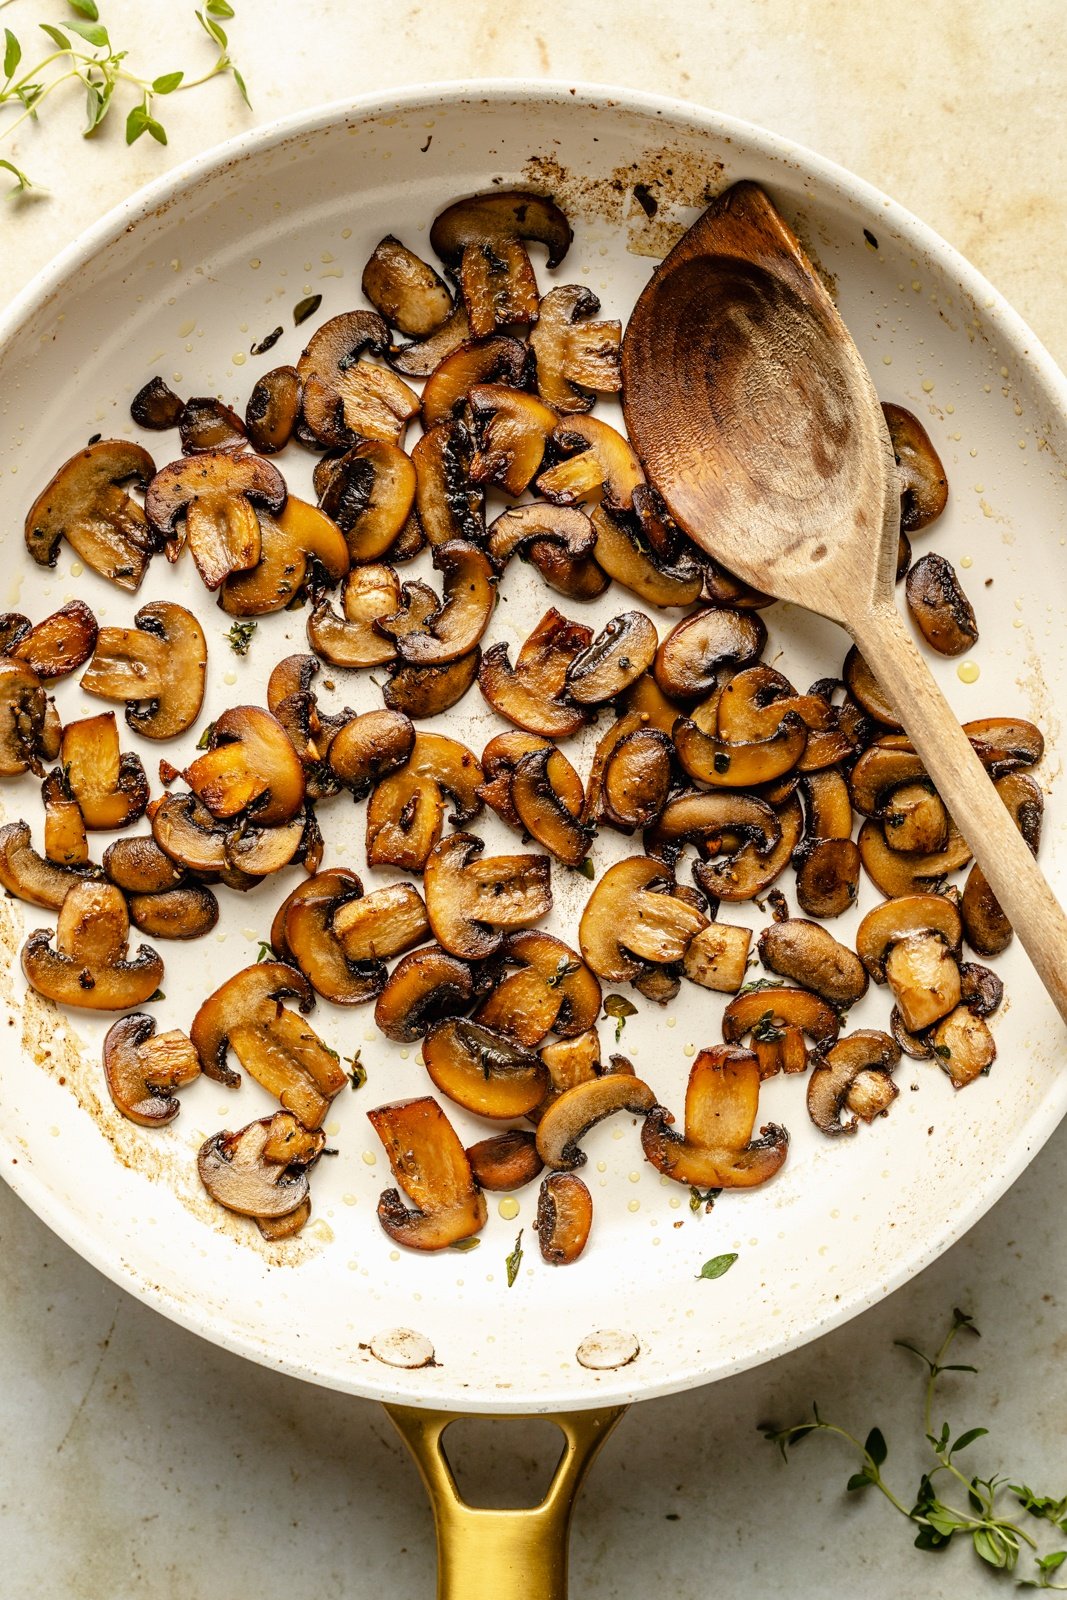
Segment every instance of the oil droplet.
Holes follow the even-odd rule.
[[[632,1183],[639,1183],[641,1180],[641,1175],[639,1171],[632,1171],[628,1176],[628,1180]]]
[[[1013,619],[1013,628],[1017,629],[1021,629],[1023,626],[1022,620],[1017,617]]]
[[[400,1257],[399,1251],[394,1250],[389,1252],[389,1259],[392,1261],[399,1261]]]
[[[52,1137],[57,1138],[60,1136],[60,1129],[54,1125],[49,1128],[49,1132]]]
[[[307,1232],[325,1244],[332,1242],[335,1236],[332,1230],[326,1221],[320,1218],[311,1224]]]
[[[262,264],[260,258],[252,258],[249,262],[249,266],[251,270],[258,270]]]
[[[247,941],[254,942],[259,938],[258,930],[250,927],[247,927],[242,930],[243,936]]]
[[[930,379],[924,379],[922,382],[922,388],[925,393],[931,393],[934,388],[934,382]]]
[[[505,1220],[510,1221],[518,1217],[520,1210],[520,1204],[514,1197],[508,1196],[501,1200],[498,1207],[499,1215]]]
[[[75,578],[81,576],[84,570],[82,563],[78,561],[74,561],[71,565],[70,570],[70,576]]]
[[[973,566],[973,558],[969,555],[965,555],[960,558],[960,563],[961,567],[968,569]]]
[[[233,352],[231,359],[234,366],[243,366],[247,360],[245,353],[241,351]]]
[[[376,1152],[369,1150],[365,1150],[362,1154],[363,1163],[369,1166],[375,1166],[377,1159]]]
[[[632,1213],[636,1213],[640,1208],[640,1200],[634,1199],[628,1203],[627,1209]]]
[[[957,675],[961,682],[968,684],[973,684],[979,679],[980,669],[977,663],[968,660],[959,664],[957,668]]]
[[[604,1173],[607,1169],[607,1164],[605,1160],[601,1160],[596,1163],[597,1172]]]
[[[347,1206],[355,1206],[357,1203],[357,1196],[350,1193],[345,1193],[342,1197],[343,1203]]]
[[[237,675],[235,670],[231,668],[227,670],[224,676],[224,683],[229,686],[237,684]]]
[[[922,287],[921,281],[917,279],[913,279],[911,285],[911,287],[914,292],[920,292]]]
[[[410,1050],[404,1049],[399,1052],[401,1060],[406,1060],[410,1058]]]
[[[692,1043],[686,1043],[683,1048],[683,1054],[687,1057],[693,1057],[695,1054],[695,1045]]]
[[[892,364],[892,356],[888,354],[885,354],[882,359],[884,365],[889,366]]]
[[[681,1205],[681,1201],[679,1197],[676,1196],[669,1199],[669,1205],[671,1209],[679,1209]]]
[[[331,1137],[336,1135],[340,1130],[340,1122],[336,1119],[334,1119],[324,1125],[324,1132]]]
[[[195,327],[195,319],[189,319],[180,325],[177,331],[180,338],[185,339],[192,333]]]
[[[947,403],[944,408],[947,415],[953,415],[955,411],[954,405],[950,403]]]
[[[358,1270],[358,1261],[352,1259],[347,1262],[347,1269],[353,1272]]]
[[[978,494],[984,493],[984,483],[976,483],[974,486],[974,491]]]
[[[327,265],[333,263],[335,259],[334,255],[328,251],[321,252],[320,259],[321,263]]]
[[[673,1016],[666,1017],[666,1026],[673,1029],[677,1024],[677,1018]]]
[[[216,942],[221,943],[226,943],[227,936],[225,932],[219,932],[215,934]]]
[[[1000,376],[1006,379],[1009,375],[1009,370],[1007,366],[1001,366],[1000,371]]]
[[[612,1130],[612,1136],[614,1140],[621,1140],[624,1136],[624,1132],[622,1128],[617,1127]]]
[[[346,227],[341,230],[340,238],[347,239],[352,236],[352,230],[350,227]]]
[[[1023,450],[1027,448],[1027,441],[1024,439],[1020,439],[1016,442],[1018,443],[1018,448]]]

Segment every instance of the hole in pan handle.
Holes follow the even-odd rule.
[[[461,1497],[444,1449],[442,1434],[460,1414],[388,1404],[385,1408],[415,1460],[431,1501],[435,1520],[438,1563],[437,1600],[567,1600],[569,1531],[576,1498],[589,1467],[626,1408],[612,1407],[550,1416],[564,1437],[564,1451],[542,1503],[527,1509],[492,1509],[469,1506]]]

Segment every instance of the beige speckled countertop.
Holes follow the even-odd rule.
[[[755,121],[817,148],[893,194],[958,246],[1005,292],[1061,361],[1067,363],[1067,309],[1060,266],[1067,240],[1067,41],[1057,0],[976,0],[970,7],[867,0],[586,0],[585,6],[493,0],[372,7],[322,0],[238,0],[230,37],[256,104],[250,115],[223,80],[167,105],[168,148],[143,140],[127,152],[117,125],[96,142],[79,140],[81,104],[68,104],[1,147],[53,192],[0,213],[0,299],[5,300],[81,228],[169,164],[256,123],[321,102],[420,80],[513,75],[610,82],[677,95]],[[0,1187],[5,1286],[0,1301],[0,1529],[4,1600],[214,1600],[218,1594],[414,1600],[433,1593],[433,1528],[415,1475],[377,1407],[302,1386],[213,1349],[130,1299],[80,1261]],[[972,1309],[983,1331],[979,1374],[945,1395],[954,1421],[993,1429],[974,1456],[982,1471],[1005,1469],[1056,1495],[1067,1491],[1067,1329],[1063,1316],[1067,1139],[1061,1129],[1004,1201],[923,1276],[850,1325],[775,1364],[702,1391],[649,1403],[625,1420],[601,1457],[579,1510],[572,1557],[573,1593],[594,1600],[654,1595],[700,1600],[748,1589],[869,1600],[928,1600],[1004,1589],[964,1548],[936,1558],[913,1551],[909,1529],[876,1496],[844,1497],[850,1463],[831,1441],[815,1440],[788,1470],[754,1432],[761,1417],[801,1414],[813,1395],[856,1431],[880,1422],[906,1495],[918,1479],[920,1383],[894,1336],[930,1343],[956,1304]],[[138,69],[156,73],[210,59],[188,8],[159,0],[111,0],[103,14]],[[530,1481],[539,1432],[471,1423],[466,1454],[473,1486],[508,1491]],[[10,0],[2,19],[25,37],[38,19],[62,21],[59,0]]]

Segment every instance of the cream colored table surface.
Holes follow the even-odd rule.
[[[78,139],[80,103],[0,147],[53,189],[51,198],[0,212],[0,301],[6,299],[80,229],[168,165],[253,124],[326,101],[421,80],[514,74],[611,82],[680,96],[757,122],[812,146],[879,185],[936,227],[992,278],[1067,365],[1067,39],[1060,0],[974,0],[968,7],[931,0],[653,0],[425,1],[238,0],[230,37],[255,101],[250,115],[223,80],[167,104],[168,149],[144,140],[127,152],[117,124],[95,143]],[[139,1305],[86,1266],[0,1186],[0,1440],[0,1595],[7,1600],[204,1600],[306,1596],[417,1600],[434,1592],[432,1526],[416,1477],[378,1408],[299,1385],[216,1350]],[[850,1464],[830,1439],[811,1440],[788,1469],[754,1431],[762,1417],[793,1418],[818,1396],[824,1410],[858,1431],[880,1422],[905,1496],[915,1487],[920,1459],[919,1378],[894,1336],[929,1344],[956,1304],[973,1310],[982,1329],[979,1377],[959,1379],[945,1397],[959,1426],[990,1426],[973,1459],[984,1472],[1005,1469],[1058,1494],[1067,1492],[1067,1334],[1062,1307],[1067,1256],[1067,1130],[1062,1129],[1009,1194],[963,1241],[913,1283],[845,1328],[763,1370],[632,1411],[605,1450],[579,1508],[572,1558],[574,1596],[700,1600],[746,1592],[928,1600],[1004,1590],[963,1547],[935,1557],[913,1551],[909,1527],[878,1497],[843,1495]],[[100,0],[115,38],[131,48],[134,69],[159,73],[210,58],[188,8],[171,0]],[[537,1432],[485,1423],[474,1426],[467,1452],[475,1482],[507,1490],[530,1481]],[[60,0],[12,0],[0,19],[27,36],[38,19],[63,21]]]

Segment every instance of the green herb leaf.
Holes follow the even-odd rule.
[[[166,1000],[166,996],[164,992],[161,988],[157,988],[148,998],[147,1004],[149,1003]]]
[[[234,81],[246,106],[249,110],[253,109],[252,105],[245,81],[241,72],[236,66],[232,66],[231,70]]]
[[[22,57],[22,51],[20,43],[10,29],[4,28],[5,46],[3,68],[6,80],[10,81]]]
[[[1049,1521],[1067,1532],[1067,1495],[1059,1499],[1038,1495],[1027,1486],[1016,1484],[1009,1484],[1009,1488],[1024,1509],[1036,1519]]]
[[[884,1437],[879,1429],[875,1427],[870,1430],[864,1445],[864,1450],[879,1468],[884,1463],[888,1454],[888,1450]]]
[[[872,1486],[874,1481],[868,1474],[865,1469],[850,1476],[846,1484],[846,1492],[857,1492]]]
[[[70,50],[72,46],[69,37],[58,28],[46,23],[39,23],[39,27],[61,50]]]
[[[293,314],[294,320],[294,325],[299,326],[319,309],[323,298],[322,294],[313,294],[299,301],[294,308]]]
[[[259,941],[257,957],[256,958],[257,963],[268,961],[274,961],[276,957],[272,946],[269,942]]]
[[[449,1248],[456,1252],[465,1253],[479,1248],[481,1241],[479,1237],[475,1236],[454,1243]]]
[[[972,1443],[979,1438],[987,1435],[989,1430],[985,1428],[977,1427],[966,1431],[957,1438],[951,1446],[951,1455],[965,1449]]]
[[[202,751],[209,748],[212,735],[215,727],[215,722],[210,722],[203,730],[196,744],[196,749]]]
[[[593,861],[588,855],[578,865],[571,869],[579,874],[588,881],[595,881],[596,871]]]
[[[765,978],[759,978],[743,986],[738,992],[738,996],[762,990],[775,989],[780,989],[786,986],[782,980],[773,980]]]
[[[98,21],[99,13],[95,0],[68,0],[71,9],[83,17],[93,22]]]
[[[940,1058],[944,1060],[950,1060],[952,1052],[950,1048],[943,1044],[934,1043],[932,1047],[935,1054]]]
[[[87,137],[103,122],[109,111],[116,83],[112,80],[100,86],[90,82],[87,86],[87,122],[82,134]]]
[[[767,1009],[759,1018],[751,1030],[752,1038],[760,1042],[776,1042],[784,1037],[784,1029],[774,1024],[774,1009]]]
[[[519,1230],[512,1252],[506,1258],[507,1283],[509,1288],[515,1284],[523,1257],[522,1241],[523,1229]]]
[[[615,1042],[620,1043],[623,1029],[627,1018],[637,1014],[637,1007],[625,997],[616,993],[611,993],[605,999],[603,1009],[604,1018],[612,1018],[616,1020],[615,1035]]]
[[[546,979],[546,987],[551,989],[556,987],[567,977],[581,970],[582,965],[581,961],[560,957],[555,972]]]
[[[278,341],[283,336],[284,330],[282,326],[278,325],[261,340],[253,343],[250,348],[250,355],[260,355],[269,351]]]
[[[167,95],[174,92],[180,85],[185,75],[183,71],[176,71],[159,76],[152,81],[152,93],[160,95]]]
[[[367,1083],[367,1071],[361,1060],[361,1052],[358,1048],[351,1057],[345,1058],[346,1064],[349,1068],[349,1075],[350,1085],[353,1091],[361,1089]]]
[[[225,0],[208,0],[205,10],[209,16],[225,20],[232,19],[235,14],[233,7]]]
[[[71,30],[95,48],[110,49],[110,41],[107,29],[100,22],[90,21],[72,21],[68,25]]]
[[[698,1280],[712,1280],[721,1277],[731,1268],[738,1258],[737,1252],[721,1254],[706,1261],[696,1276]]]
[[[8,160],[0,158],[0,169],[6,170],[13,175],[16,181],[14,188],[9,192],[12,194],[21,194],[34,187],[27,175]]]
[[[257,622],[253,620],[236,620],[227,632],[225,636],[235,654],[242,657],[247,655],[252,638],[257,628]]]
[[[228,39],[224,29],[210,16],[206,16],[202,11],[196,11],[194,14],[204,30],[213,41],[219,45],[223,51],[228,47]]]
[[[698,1215],[702,1208],[706,1213],[711,1213],[715,1202],[720,1196],[722,1192],[721,1188],[712,1188],[702,1191],[698,1187],[690,1186],[690,1211]]]

